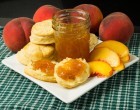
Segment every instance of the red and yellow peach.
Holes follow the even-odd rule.
[[[35,11],[35,12],[33,16],[33,20],[36,22],[40,22],[44,20],[51,19],[52,19],[52,18],[56,12],[60,10],[60,9],[54,6],[50,5],[44,5],[40,7]]]
[[[128,16],[124,13],[120,12],[114,12],[110,14],[105,17],[100,24],[99,31],[99,38],[100,36],[101,40],[105,41],[106,40],[116,40],[121,42],[124,43],[128,42],[132,36],[134,32],[134,26],[132,22]]]
[[[100,23],[101,22],[103,18],[103,14],[100,8],[92,4],[81,4],[73,8],[76,9],[81,9],[89,13],[91,22],[90,32],[93,33],[99,32],[98,31]]]
[[[29,38],[31,33],[31,29],[34,23],[34,22],[31,18],[25,17],[17,17],[19,18],[15,18],[9,21],[5,26],[3,30],[3,39],[5,44],[11,51],[16,52],[18,51],[26,45],[30,40]]]

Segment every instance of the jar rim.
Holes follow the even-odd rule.
[[[57,11],[53,17],[53,20],[56,21],[57,19],[57,23],[61,23],[65,25],[66,24],[68,23],[61,22],[60,18],[64,17],[66,14],[67,16],[72,12],[77,12],[81,17],[82,15],[85,20],[78,22],[79,23],[83,22],[87,23],[87,19],[89,21],[90,20],[90,16],[89,13],[81,9],[63,9],[58,11]],[[64,14],[65,14],[65,15],[64,16]]]

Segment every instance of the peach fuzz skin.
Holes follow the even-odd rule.
[[[73,8],[76,9],[81,9],[89,13],[91,22],[90,32],[95,33],[97,33],[99,28],[100,23],[103,19],[103,14],[100,8],[92,4],[83,4],[79,5]]]
[[[16,52],[20,50],[22,48],[30,41],[29,37],[31,33],[31,29],[34,24],[34,22],[31,18],[23,17],[18,17],[20,18],[15,18],[8,22],[5,26],[3,30],[3,39],[5,44],[11,51]]]
[[[109,40],[115,40],[119,41],[123,43],[127,43],[131,38],[134,32],[134,27],[132,22],[129,17],[125,14],[121,12],[115,12],[113,13],[112,13],[105,17],[102,21],[99,28],[99,37],[102,38],[100,39],[104,41]]]
[[[51,19],[52,19],[52,18],[56,12],[60,10],[60,9],[54,6],[50,5],[44,5],[40,7],[35,11],[35,12],[33,16],[33,20],[36,22],[40,22],[44,20]]]

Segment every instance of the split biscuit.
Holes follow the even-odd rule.
[[[57,83],[66,88],[73,88],[83,83],[87,80],[90,75],[90,69],[88,64],[85,59],[80,59],[82,58],[77,59],[67,58],[63,60],[55,65],[54,74],[54,75],[56,79]]]
[[[54,68],[55,64],[49,60],[37,60],[39,61],[34,61],[29,63],[24,69],[24,73],[34,78],[42,81],[51,82],[56,82],[56,80],[54,76]]]

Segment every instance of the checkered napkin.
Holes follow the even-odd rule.
[[[134,64],[122,71],[118,73],[109,79],[94,88],[79,98],[75,101],[69,104],[66,104],[58,99],[54,96],[39,86],[28,79],[24,77],[18,73],[2,64],[1,61],[7,57],[8,57],[14,54],[10,51],[9,50],[5,45],[2,38],[2,34],[3,28],[0,28],[0,110],[91,110],[115,110],[113,109],[122,110],[140,110],[140,61]],[[140,33],[134,33],[132,39],[128,44],[130,51],[130,53],[140,57]]]

